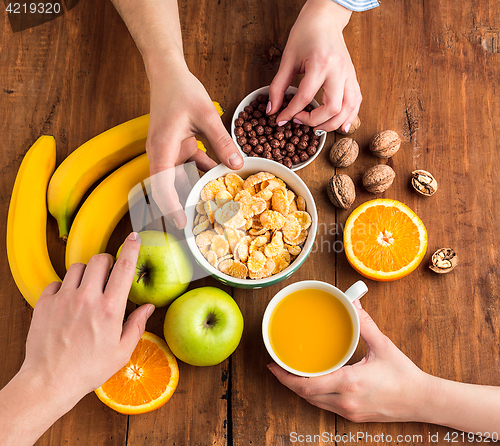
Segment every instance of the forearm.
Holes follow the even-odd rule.
[[[111,0],[124,21],[142,56],[149,76],[158,66],[175,65],[184,65],[182,39],[177,0]]]
[[[5,446],[21,446],[34,444],[41,435],[58,419],[72,408],[77,403],[68,396],[58,395],[56,391],[51,391],[51,386],[29,373],[19,372],[0,392],[0,445]]]
[[[466,432],[471,432],[476,434],[500,437],[500,387],[468,384],[438,378],[428,375],[428,392],[422,392],[427,395],[427,401],[421,401],[415,421],[418,421],[442,425]]]

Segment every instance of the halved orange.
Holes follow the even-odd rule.
[[[165,341],[152,333],[144,332],[135,349],[128,363],[105,383],[94,391],[99,399],[106,405],[122,414],[140,414],[152,411],[162,406],[170,399],[178,384],[179,372],[177,362]]]
[[[376,199],[364,203],[355,209],[348,218],[344,230],[344,246],[347,258],[352,267],[365,277],[379,281],[391,281],[404,277],[410,273],[419,265],[425,254],[427,246],[427,234],[425,226],[419,217],[406,205],[398,201],[390,199]]]

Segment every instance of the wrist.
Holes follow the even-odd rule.
[[[157,81],[164,81],[166,76],[172,73],[186,70],[189,71],[182,53],[180,53],[169,51],[163,52],[152,52],[148,54],[143,54],[143,58],[147,75],[150,83]]]
[[[47,376],[36,370],[26,369],[23,366],[12,381],[17,388],[22,389],[25,396],[31,403],[34,407],[39,404],[44,406],[47,410],[48,415],[53,412],[53,416],[57,419],[64,414],[73,408],[84,395],[80,393],[76,395],[76,386],[64,386],[61,381],[55,376]],[[48,401],[51,407],[46,407]]]
[[[58,419],[72,408],[78,400],[70,396],[68,389],[64,392],[44,380],[41,375],[27,370],[21,370],[0,392],[0,444],[5,445],[27,446],[34,444],[41,435]]]
[[[415,388],[416,392],[413,400],[414,402],[410,421],[429,423],[436,423],[436,421],[442,414],[445,409],[442,404],[443,400],[443,384],[445,380],[426,373],[422,372],[419,383]]]

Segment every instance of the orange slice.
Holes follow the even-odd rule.
[[[424,224],[416,214],[407,206],[399,201],[388,199],[376,199],[364,203],[354,210],[347,220],[344,231],[344,245],[347,258],[352,267],[365,277],[379,281],[391,281],[404,277],[413,271],[420,263],[425,254],[427,246],[427,234]]]
[[[148,332],[144,332],[135,349],[128,363],[105,383],[94,391],[99,399],[105,404],[116,411],[123,414],[140,414],[152,411],[162,406],[170,399],[178,384],[179,372],[176,359],[165,342],[157,336]]]

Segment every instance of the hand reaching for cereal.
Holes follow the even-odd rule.
[[[217,164],[198,148],[194,135],[200,133],[204,134],[209,140],[213,149],[221,161],[227,166],[234,169],[242,167],[243,161],[233,141],[227,132],[210,98],[201,83],[186,68],[170,72],[169,82],[164,82],[165,70],[162,71],[161,80],[151,75],[151,113],[149,133],[146,146],[150,163],[153,196],[161,211],[167,216],[171,215],[176,225],[180,229],[186,225],[186,218],[175,187],[179,171],[173,168],[188,161],[194,161],[200,170],[207,171]]]
[[[194,161],[199,169],[205,171],[217,164],[198,148],[194,136],[201,133],[206,136],[220,161],[231,169],[242,168],[243,160],[230,136],[224,126],[207,92],[201,83],[189,70],[184,59],[177,1],[167,0],[156,2],[129,2],[114,0],[114,4],[126,23],[143,57],[150,85],[151,104],[149,130],[146,147],[150,164],[152,191],[153,197],[160,210],[181,229],[186,226],[186,217],[178,196],[175,185],[178,175],[182,175],[182,171],[174,168],[188,161]]]

